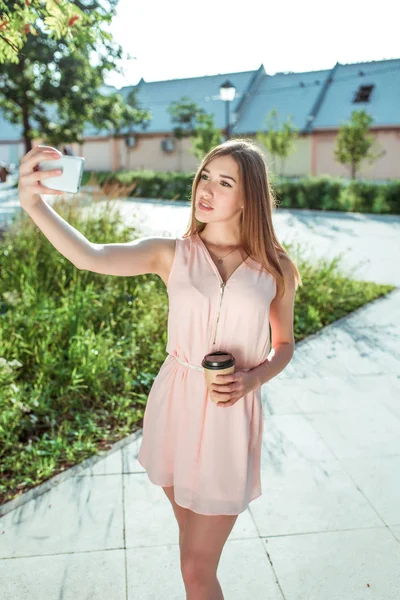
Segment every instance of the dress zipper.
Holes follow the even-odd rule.
[[[224,291],[226,284],[227,283],[223,281],[220,285],[221,292],[220,301],[218,312],[215,329],[213,345],[215,344],[216,337],[217,331],[217,327],[220,315],[220,311],[222,303],[223,295],[224,295]]]

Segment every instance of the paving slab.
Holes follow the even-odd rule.
[[[292,600],[398,600],[400,585],[400,546],[386,528],[373,527],[364,529],[352,529],[348,531],[339,531],[320,533],[306,533],[299,535],[268,538],[267,547],[285,598]]]
[[[280,464],[261,468],[263,495],[251,504],[250,508],[261,536],[267,538],[278,536],[293,536],[299,534],[353,529],[354,530],[373,527],[385,527],[383,521],[338,461],[308,462],[304,460],[288,459]]]
[[[64,553],[85,552],[123,548],[124,542],[123,504],[122,489],[122,474],[72,477],[64,481],[45,494],[40,495],[3,516],[0,523],[1,527],[0,558],[10,558]]]
[[[32,556],[24,558],[0,560],[0,587],[2,600],[75,600],[79,599],[114,600],[126,600],[125,559],[125,550],[100,551],[81,553],[52,554],[40,556]]]

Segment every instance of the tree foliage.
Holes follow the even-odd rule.
[[[80,3],[72,2],[65,0],[0,0],[0,64],[11,63],[18,63],[25,54],[22,50],[30,35],[38,36],[43,34],[58,40],[64,37],[70,44],[74,44],[76,32],[90,26],[92,19],[80,7]],[[100,5],[92,8],[98,9]]]
[[[19,40],[21,24],[29,25],[30,31],[24,34],[22,49],[18,54],[18,61],[11,60],[0,66],[0,108],[10,122],[21,125],[27,152],[32,146],[32,140],[39,138],[52,145],[83,141],[84,126],[92,124],[97,131],[102,130],[109,136],[110,131],[115,133],[128,126],[141,125],[152,117],[149,111],[140,109],[131,101],[126,103],[119,93],[111,93],[103,85],[105,75],[111,71],[121,72],[118,63],[122,56],[122,48],[114,42],[112,36],[106,29],[113,17],[118,0],[89,0],[68,2],[61,0],[22,2],[4,2],[0,0],[3,17],[11,15],[5,30],[10,40]],[[6,43],[0,40],[4,52],[11,52],[4,49]],[[12,8],[14,4],[20,9],[13,13]],[[32,21],[22,21],[29,16]]]
[[[298,128],[293,128],[291,124],[291,115],[281,128],[279,128],[278,121],[278,111],[275,108],[268,113],[265,121],[266,125],[266,131],[258,131],[255,138],[267,149],[272,156],[275,164],[276,162],[276,157],[281,158],[281,167],[280,171],[283,176],[284,170],[284,161],[294,150],[294,142],[298,137]]]
[[[196,123],[198,116],[206,112],[201,108],[187,96],[183,96],[179,101],[175,101],[171,103],[167,110],[171,116],[171,122],[176,125],[172,128],[174,135],[177,139],[181,139],[185,137],[189,137],[193,135],[196,127]]]
[[[171,117],[171,121],[174,125],[172,129],[175,138],[180,141],[178,155],[179,162],[178,169],[182,169],[183,156],[182,141],[185,138],[194,137],[196,134],[197,121],[200,116],[205,114],[205,111],[201,108],[187,96],[182,96],[180,100],[171,102],[167,110]]]
[[[195,128],[192,143],[192,147],[191,151],[194,156],[201,160],[210,150],[221,143],[222,143],[222,130],[215,128],[214,119],[214,114],[199,114],[197,118],[197,124]]]

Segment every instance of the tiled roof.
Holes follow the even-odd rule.
[[[132,87],[138,87],[138,92],[136,97],[141,108],[149,108],[152,112],[152,119],[146,131],[150,133],[154,132],[169,133],[174,126],[167,108],[173,101],[179,101],[182,97],[187,96],[201,108],[209,114],[214,114],[214,122],[216,126],[221,128],[225,127],[225,104],[219,97],[219,87],[228,79],[236,87],[236,95],[231,104],[231,117],[249,90],[250,84],[260,70],[265,76],[265,71],[262,65],[258,71],[253,71],[213,75],[200,77],[151,82],[146,82],[142,79],[137,86],[124,87],[119,91],[125,99]]]
[[[400,126],[400,59],[394,59],[352,64],[337,64],[333,77],[314,123],[314,128],[337,128],[350,118],[352,111],[364,108],[374,119],[372,126]],[[374,85],[368,102],[353,103],[360,86],[367,86]]]
[[[243,135],[266,129],[265,120],[270,111],[274,109],[278,110],[278,124],[286,122],[291,115],[291,125],[302,130],[307,126],[309,116],[322,91],[331,71],[326,70],[301,73],[278,73],[272,76],[266,75],[262,80],[258,88],[243,111],[234,132]]]

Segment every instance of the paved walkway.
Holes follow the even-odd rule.
[[[374,302],[298,344],[289,367],[262,388],[265,423],[262,460],[262,496],[251,503],[247,510],[240,514],[222,554],[218,575],[227,600],[399,600],[400,594],[400,289]],[[179,567],[178,528],[169,503],[162,489],[150,483],[137,458],[141,433],[137,433],[115,445],[107,455],[95,457],[53,479],[0,509],[0,584],[2,600],[71,600],[87,598],[118,600],[185,600]],[[380,263],[385,282],[399,284],[399,267],[388,249],[396,247],[399,223],[360,215],[332,217],[341,225],[336,231],[328,215],[298,215],[288,211],[285,219],[303,223],[311,244],[317,248],[322,237],[338,248],[347,243],[364,252],[370,266],[369,279],[377,279]],[[168,236],[186,227],[189,209],[173,207],[174,225]],[[371,234],[370,243],[349,233],[355,222],[366,235],[380,227],[384,240]],[[152,207],[154,233],[166,220]],[[387,265],[378,262],[386,255]],[[318,228],[311,230],[310,221]]]

